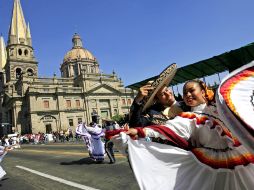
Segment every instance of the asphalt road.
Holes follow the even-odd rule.
[[[21,149],[15,149],[7,154],[1,164],[7,174],[0,182],[0,189],[12,190],[13,189],[17,190],[44,189],[50,190],[84,189],[90,190],[97,189],[106,190],[123,189],[134,190],[139,189],[133,173],[129,166],[127,159],[116,152],[117,163],[108,165],[109,161],[107,157],[104,163],[100,164],[97,164],[90,160],[87,152],[82,144],[50,144],[48,145],[23,145]]]

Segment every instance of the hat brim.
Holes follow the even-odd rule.
[[[174,77],[177,70],[177,66],[174,62],[174,64],[172,64],[162,71],[158,77],[151,85],[153,88],[153,90],[149,92],[148,96],[145,98],[145,102],[143,107],[142,112],[144,111],[152,105],[153,105],[154,101],[154,98],[157,92],[164,86],[168,86],[170,82],[171,82]]]

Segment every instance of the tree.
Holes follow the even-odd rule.
[[[112,118],[112,120],[116,121],[117,123],[122,124],[124,123],[124,116],[122,115],[116,114],[118,115],[114,115]]]

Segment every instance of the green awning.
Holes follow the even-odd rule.
[[[171,81],[170,86],[172,86],[186,82],[188,80],[199,78],[207,77],[208,76],[226,71],[230,72],[254,60],[254,43],[251,43],[238,49],[232,50],[205,60],[200,61],[183,67],[179,68],[178,69],[175,76],[173,80]],[[155,76],[133,84],[127,86],[127,88],[138,89],[149,81],[154,80],[158,76]]]

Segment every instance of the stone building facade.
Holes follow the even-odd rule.
[[[76,125],[80,122],[91,122],[91,114],[96,111],[101,118],[110,118],[115,115],[122,115],[127,113],[135,95],[134,91],[130,89],[124,88],[122,81],[118,77],[114,71],[112,74],[104,74],[100,72],[99,63],[92,53],[83,47],[82,40],[78,34],[74,34],[72,41],[73,45],[71,50],[67,52],[60,67],[61,77],[45,78],[38,77],[38,63],[35,56],[32,41],[29,24],[26,24],[20,2],[19,0],[14,0],[13,10],[9,32],[8,41],[6,47],[3,37],[0,38],[0,121],[8,133],[15,131],[23,134],[28,133],[36,133],[41,132],[48,133],[52,131],[56,131],[65,130],[70,127],[74,130]]]

